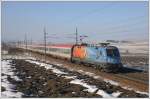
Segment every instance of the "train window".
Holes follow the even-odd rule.
[[[64,53],[67,54],[71,53],[70,52],[70,50],[68,49],[64,49]]]
[[[100,51],[99,53],[100,57],[102,55],[102,51]]]
[[[43,46],[42,48],[41,46],[41,50],[44,50]]]
[[[51,48],[49,48],[49,51],[51,51]]]
[[[106,49],[107,55],[108,56],[112,57],[117,56],[119,56],[119,52],[118,49]]]
[[[49,50],[53,52],[55,50],[53,48],[49,48],[51,49]]]

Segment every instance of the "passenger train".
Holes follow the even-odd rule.
[[[114,46],[109,46],[109,45],[105,43],[102,43],[97,45],[87,44],[76,44],[71,46],[61,45],[57,45],[47,46],[46,49],[46,53],[54,56],[63,58],[68,59],[72,62],[74,63],[75,62],[87,64],[91,65],[97,68],[107,72],[115,72],[119,70],[122,66],[120,55],[118,48]],[[46,48],[42,45],[28,45],[28,50],[36,51],[37,52],[44,53],[45,49]],[[24,48],[26,47],[21,47]]]

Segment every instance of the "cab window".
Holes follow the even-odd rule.
[[[119,57],[119,53],[118,49],[106,49],[107,55],[108,56],[112,57],[116,56]]]

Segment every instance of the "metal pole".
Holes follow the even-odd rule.
[[[76,44],[78,44],[78,35],[77,26],[76,29]]]
[[[32,46],[32,37],[30,43]]]
[[[27,54],[27,35],[25,33],[25,42],[26,52]]]
[[[45,63],[46,61],[46,29],[44,27],[44,40],[45,52],[45,56],[44,54],[45,58],[44,56]]]
[[[18,42],[18,49],[19,47],[19,40]]]

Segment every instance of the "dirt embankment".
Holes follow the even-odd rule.
[[[47,70],[43,67],[35,66],[37,65],[26,62],[22,60],[13,60],[13,64],[15,64],[17,71],[14,72],[18,73],[16,75],[23,81],[18,82],[10,81],[17,85],[17,90],[24,93],[23,97],[101,97],[100,95],[94,94],[84,91],[83,91],[85,88],[79,85],[72,84],[68,83],[71,81],[69,79],[65,79],[65,78],[60,76],[60,77],[55,74],[50,70]]]
[[[32,63],[27,62],[23,60],[13,60],[12,63],[15,66],[16,70],[14,71],[19,78],[23,80],[19,81],[16,81],[9,77],[8,80],[14,84],[16,85],[16,89],[21,92],[24,93],[23,97],[102,97],[102,96],[95,93],[99,90],[97,90],[93,93],[92,93],[85,91],[85,87],[81,86],[82,85],[74,84],[70,83],[71,79],[67,79],[62,75],[58,75],[54,73],[49,69],[44,68]],[[117,97],[149,97],[146,95],[140,94],[133,91],[126,90],[121,88],[122,87],[112,85],[109,83],[103,82],[105,81],[96,80],[86,75],[83,75],[77,72],[69,71],[67,69],[58,67],[56,67],[64,72],[68,72],[69,75],[78,77],[76,78],[79,79],[84,79],[86,83],[90,84],[95,85],[99,88],[97,89],[102,89],[109,94],[113,93],[114,92],[120,91],[122,93]]]

